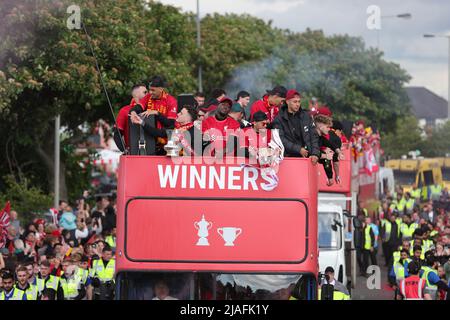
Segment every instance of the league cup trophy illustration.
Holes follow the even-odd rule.
[[[242,233],[242,229],[241,228],[231,227],[224,227],[222,228],[218,228],[217,231],[221,237],[225,240],[225,246],[234,246],[234,242],[238,236]]]
[[[194,226],[198,231],[197,235],[199,236],[199,239],[196,245],[199,246],[209,246],[209,243],[207,238],[209,234],[208,230],[211,229],[212,225],[214,225],[210,222],[206,221],[204,215],[202,215],[202,217],[201,221],[195,222],[194,221]]]
[[[171,137],[167,144],[164,146],[164,150],[167,152],[167,156],[174,157],[178,157],[181,149],[178,145],[178,130],[175,130],[169,133],[172,133],[167,135]]]

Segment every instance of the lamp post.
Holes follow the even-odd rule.
[[[200,15],[200,3],[199,5],[200,0],[197,0],[197,25],[197,47],[199,51],[201,47],[201,34]],[[198,91],[201,92],[203,91],[202,82],[202,67],[200,62],[199,61],[198,72]]]
[[[59,193],[60,187],[60,119],[61,119],[59,114],[55,118],[55,131],[54,154],[54,208],[58,208],[59,204],[60,196],[60,191]]]
[[[404,14],[390,15],[381,16],[381,19],[388,19],[395,18],[404,19],[408,20],[412,18],[412,14],[408,13],[402,13]],[[377,47],[379,50],[380,46],[380,30],[378,30],[377,35]]]
[[[425,34],[424,37],[427,38],[447,38],[449,42],[449,46],[448,59],[449,59],[448,64],[448,109],[447,118],[450,119],[450,35],[432,34]]]

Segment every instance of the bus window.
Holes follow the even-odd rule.
[[[342,241],[341,232],[340,228],[336,222],[339,222],[340,220],[339,214],[334,212],[319,212],[318,217],[318,231],[319,229],[318,238],[319,248],[326,250],[339,250],[342,245]]]
[[[188,300],[193,299],[193,293],[194,285],[192,273],[179,273],[141,272],[134,273],[126,273],[126,286],[122,286],[120,295],[121,299],[132,300]]]

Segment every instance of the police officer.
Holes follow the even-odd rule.
[[[115,264],[115,260],[112,255],[112,250],[110,246],[106,245],[102,251],[102,258],[97,260],[93,260],[92,268],[90,274],[92,280],[92,284],[94,288],[94,300],[112,300],[114,297],[114,286]]]
[[[3,290],[0,294],[0,301],[5,300],[27,300],[27,296],[24,291],[21,290],[14,286],[14,277],[12,273],[10,272],[4,272],[2,275],[2,280]]]

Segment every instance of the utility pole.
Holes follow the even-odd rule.
[[[59,204],[60,196],[60,115],[55,116],[55,133],[54,156],[54,208],[58,208]]]
[[[201,44],[201,34],[200,15],[200,3],[199,5],[200,0],[197,0],[197,47],[200,52]],[[198,91],[201,92],[203,91],[202,82],[202,67],[200,62],[199,61],[198,72]]]

